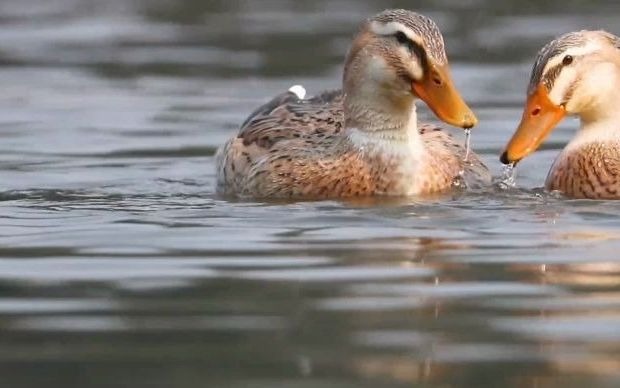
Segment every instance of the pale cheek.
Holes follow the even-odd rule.
[[[382,57],[373,57],[369,62],[366,73],[367,79],[373,81],[368,83],[367,82],[368,93],[376,93],[378,88],[384,90],[388,90],[393,94],[399,94],[406,95],[410,94],[411,89],[411,85],[404,83],[402,79],[398,77],[394,70],[390,67]]]
[[[591,100],[588,93],[584,93],[584,91],[578,88],[573,94],[569,101],[566,104],[566,110],[569,114],[573,114],[577,115],[582,113],[591,103]]]
[[[400,53],[403,63],[405,63],[408,71],[413,80],[420,81],[423,77],[423,72],[420,64],[417,57],[411,55],[411,54],[407,49],[401,48]]]
[[[387,70],[387,65],[385,61],[382,57],[373,57],[369,62],[367,69],[367,74],[368,78],[374,81],[379,83],[388,82],[391,80],[390,74]]]
[[[590,110],[594,112],[603,112],[610,109],[615,110],[616,96],[618,93],[616,86],[618,81],[615,67],[611,64],[599,64],[582,76],[584,77],[579,81],[576,89],[567,108],[572,113],[578,113]]]
[[[563,70],[555,81],[552,90],[550,91],[549,98],[554,104],[559,105],[564,102],[564,98],[566,94],[575,80],[577,74],[573,68],[565,68]]]
[[[591,89],[590,91],[593,95],[597,95],[603,97],[611,97],[618,93],[618,71],[615,65],[611,63],[606,63],[602,64],[599,64],[590,75],[587,83]]]
[[[419,81],[422,80],[422,79],[424,75],[421,66],[418,62],[417,59],[413,59],[409,67],[409,70],[415,80]]]

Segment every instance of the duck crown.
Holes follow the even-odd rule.
[[[401,32],[406,34],[408,38],[425,47],[427,55],[437,64],[442,65],[447,63],[447,59],[443,37],[438,27],[433,20],[425,16],[409,10],[401,9],[388,9],[370,18],[367,22],[371,25],[371,29],[376,33],[380,35],[392,35]]]
[[[535,61],[528,86],[528,94],[535,92],[541,82],[549,91],[553,89],[554,84],[562,69],[572,63],[574,57],[580,57],[595,52],[605,45],[620,48],[620,38],[612,34],[602,30],[597,31],[583,30],[564,34],[545,45],[539,52]]]

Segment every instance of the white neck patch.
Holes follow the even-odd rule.
[[[374,152],[384,154],[387,156],[392,155],[404,157],[420,157],[425,151],[424,145],[417,128],[417,114],[414,105],[406,128],[390,130],[363,130],[356,128],[352,128],[348,129],[348,136],[352,143],[365,152]]]

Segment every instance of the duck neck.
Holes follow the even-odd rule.
[[[606,102],[609,109],[602,109],[595,113],[585,114],[580,115],[580,128],[574,140],[578,143],[582,143],[603,142],[611,140],[620,140],[620,111],[613,107],[620,107],[620,98],[616,99],[611,99]]]
[[[618,108],[620,105],[620,90],[617,90],[597,98],[593,100],[592,106],[583,111],[579,114],[582,130],[588,130],[594,128],[606,127],[611,130],[620,131],[620,112]]]
[[[620,138],[620,112],[618,108],[620,104],[620,63],[607,62],[596,66],[592,72],[587,74],[581,81],[573,96],[572,100],[568,104],[568,109],[578,113],[581,123],[578,137],[591,138],[597,137],[601,139],[612,137]]]
[[[410,150],[412,145],[422,148],[422,141],[417,126],[417,116],[415,104],[413,98],[407,98],[408,101],[399,101],[400,107],[392,102],[381,104],[366,104],[353,101],[345,97],[344,107],[345,125],[348,136],[356,143],[398,146],[407,146]]]

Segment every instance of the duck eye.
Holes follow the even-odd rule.
[[[570,55],[566,55],[563,59],[562,64],[565,66],[567,66],[573,63],[574,57]]]
[[[401,31],[398,31],[395,35],[395,36],[397,40],[400,44],[407,44],[409,41],[409,39],[406,34]]]

